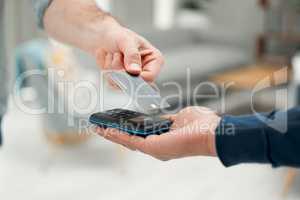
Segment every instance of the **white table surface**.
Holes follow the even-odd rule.
[[[148,199],[177,199],[202,200],[225,199],[235,200],[272,199],[280,199],[280,194],[282,187],[285,169],[279,169],[273,170],[270,166],[252,165],[245,165],[225,169],[217,159],[205,158],[198,157],[166,162],[160,162],[139,153],[126,151],[120,153],[121,148],[95,136],[87,143],[73,147],[58,148],[48,144],[43,136],[43,131],[41,127],[41,119],[37,116],[28,116],[12,108],[6,117],[4,123],[5,135],[5,145],[0,151],[0,200],[63,200],[70,199],[74,200],[99,199],[133,200]],[[300,192],[296,189],[292,189],[289,199],[299,198]]]

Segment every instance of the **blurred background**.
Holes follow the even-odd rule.
[[[180,102],[177,97],[168,100],[175,110],[190,105],[207,106],[223,114],[249,114],[254,112],[267,112],[277,109],[284,109],[298,104],[297,92],[298,80],[294,75],[300,67],[298,50],[300,46],[300,0],[111,0],[97,0],[98,6],[109,12],[123,24],[144,36],[162,51],[165,57],[166,65],[157,81],[159,87],[163,96],[178,94],[177,88],[163,83],[175,81],[183,87]],[[0,197],[5,200],[24,199],[90,199],[207,199],[300,199],[300,177],[297,170],[285,168],[273,169],[269,166],[257,165],[242,165],[225,169],[217,158],[191,158],[162,163],[137,152],[130,152],[93,135],[79,134],[81,119],[87,119],[88,115],[81,115],[76,113],[60,112],[56,104],[51,114],[31,114],[19,108],[12,97],[10,101],[9,111],[4,121],[4,145],[0,150]],[[92,57],[78,50],[59,43],[47,37],[45,33],[37,28],[33,8],[30,0],[6,0],[5,15],[6,46],[8,51],[12,87],[22,99],[22,103],[30,108],[40,108],[49,105],[47,96],[49,85],[53,86],[54,100],[60,99],[67,108],[70,103],[59,86],[62,81],[78,81],[87,80],[105,89],[100,95],[105,95],[104,101],[95,112],[111,108],[122,107],[128,98],[120,92],[109,89],[106,83],[99,83],[97,77],[98,67]],[[31,77],[19,83],[15,78],[30,69],[47,70],[50,66],[63,73],[50,80],[45,77]],[[77,104],[85,108],[88,94],[84,90],[75,94]],[[253,94],[253,91],[262,80],[267,80],[271,86]],[[214,83],[222,94],[215,96],[216,88],[208,86],[196,87],[203,82]],[[72,126],[68,125],[70,118],[74,121]]]

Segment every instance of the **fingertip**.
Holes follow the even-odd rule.
[[[130,46],[125,50],[124,55],[124,61],[126,70],[130,73],[134,75],[138,75],[141,73],[142,69],[142,60],[141,55],[139,51],[137,46],[131,47]]]
[[[175,120],[176,115],[174,114],[170,114],[166,115],[163,115],[162,118],[172,121],[176,121]]]
[[[104,136],[105,134],[105,129],[101,128],[102,127],[97,127],[96,129],[96,133],[101,136]]]
[[[147,82],[153,82],[155,80],[155,76],[152,72],[148,71],[144,71],[142,72],[141,73],[141,77]]]
[[[107,128],[106,131],[108,133],[111,135],[112,135],[116,134],[114,133],[116,130],[112,128]]]
[[[134,75],[139,75],[140,74],[142,70],[141,69],[141,65],[136,63],[131,63],[128,68],[128,72]]]

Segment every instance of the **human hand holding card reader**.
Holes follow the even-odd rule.
[[[161,98],[160,94],[141,78],[137,76],[130,75],[126,72],[122,71],[111,71],[107,72],[110,77],[121,89],[124,92],[133,100],[137,108],[143,112],[138,112],[122,109],[115,109],[93,114],[90,118],[90,122],[94,124],[103,128],[115,128],[133,135],[144,137],[151,135],[158,135],[169,131],[170,127],[173,124],[170,120],[160,117],[161,110],[162,110],[170,106],[168,103]]]

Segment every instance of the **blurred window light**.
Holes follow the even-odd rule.
[[[110,11],[110,9],[111,11],[110,0],[95,0],[98,7],[105,11]]]
[[[176,6],[176,0],[154,0],[154,23],[155,27],[159,28],[160,29],[171,29],[174,23]]]
[[[200,12],[195,12],[187,10],[182,10],[178,15],[176,24],[177,23],[179,27],[183,28],[187,28],[189,29],[193,28],[200,29],[205,29],[207,30],[212,26],[210,18],[205,14]]]

